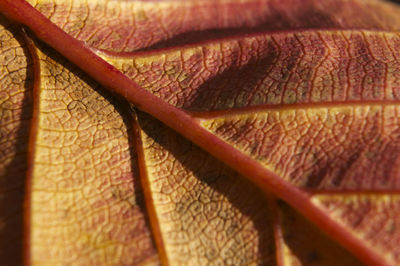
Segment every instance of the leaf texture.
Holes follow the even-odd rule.
[[[98,92],[99,86],[84,76],[57,54],[49,51],[47,47],[37,50],[40,67],[40,82],[37,100],[37,123],[31,126],[36,128],[35,148],[33,161],[34,169],[31,175],[31,206],[30,210],[31,222],[30,232],[31,236],[31,259],[33,264],[53,264],[63,262],[86,265],[110,264],[137,264],[157,260],[157,256],[145,218],[143,195],[139,182],[132,141],[127,134],[132,130],[130,117],[123,114],[123,107],[108,96]]]
[[[32,5],[68,34],[69,38],[78,40],[78,52],[88,47],[94,52],[93,70],[70,59],[91,75],[86,74],[68,61],[73,52],[57,52],[6,19],[1,20],[1,138],[2,162],[0,172],[4,181],[1,204],[16,200],[13,209],[2,210],[2,245],[16,238],[12,251],[14,262],[21,258],[22,216],[25,222],[24,236],[25,262],[32,264],[132,265],[143,264],[199,265],[207,264],[318,265],[355,265],[360,263],[349,251],[367,264],[396,265],[400,259],[398,253],[398,130],[399,64],[398,7],[379,1],[154,1],[32,1]],[[155,116],[161,123],[147,114],[132,109],[123,99],[107,91],[125,77],[131,78],[132,91],[122,95],[137,107]],[[125,74],[105,83],[97,67],[102,62],[97,55]],[[134,98],[140,87],[158,98],[146,101]],[[6,0],[0,9],[8,17],[12,12]],[[175,107],[174,117],[170,118],[164,103]],[[25,214],[22,208],[22,194],[25,184]],[[164,123],[184,135],[188,140],[166,127]],[[285,199],[296,211],[275,197]],[[179,121],[189,121],[193,128],[186,126]],[[48,21],[41,29],[52,29]],[[46,34],[36,34],[48,42]],[[10,236],[8,228],[18,229]],[[154,111],[158,101],[161,111]]]
[[[1,177],[0,208],[1,214],[0,218],[1,230],[1,238],[7,241],[0,241],[0,255],[4,263],[8,263],[22,256],[22,238],[23,216],[22,204],[25,184],[25,173],[27,169],[27,162],[26,157],[28,153],[29,123],[32,113],[31,93],[30,89],[32,85],[33,73],[32,61],[24,41],[16,26],[7,21],[4,17],[0,16],[0,37],[1,41],[0,52],[1,59],[0,68],[0,121],[1,125],[0,130],[0,173]],[[8,245],[11,241],[15,245]]]
[[[222,264],[235,264],[246,265],[255,263],[266,264],[274,264],[275,259],[274,242],[271,212],[267,201],[257,188],[240,178],[231,170],[189,142],[184,140],[178,135],[159,123],[148,117],[141,116],[140,123],[142,127],[141,138],[143,153],[142,161],[150,195],[155,213],[153,217],[155,225],[159,227],[162,246],[168,263],[185,265]]]

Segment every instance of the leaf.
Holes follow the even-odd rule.
[[[398,157],[397,132],[398,65],[399,23],[396,6],[376,1],[223,1],[153,2],[117,1],[29,1],[42,13],[68,33],[61,31],[23,1],[1,1],[0,8],[4,15],[27,26],[41,39],[55,48],[57,52],[6,19],[1,20],[2,78],[1,133],[2,157],[1,171],[4,181],[3,203],[17,201],[12,212],[2,211],[3,232],[16,228],[16,234],[5,235],[3,258],[12,252],[14,261],[21,256],[21,226],[24,218],[24,261],[33,264],[208,264],[354,264],[359,263],[346,249],[368,264],[396,264],[399,260],[397,251]],[[139,109],[152,115],[164,124],[139,111],[133,111],[124,100],[109,93],[108,89],[121,95]],[[279,197],[317,225],[318,229],[275,197]],[[25,199],[26,209],[23,215],[21,193],[27,175]],[[6,245],[13,239],[17,239],[15,246]],[[258,188],[244,179],[240,175],[255,183]],[[183,135],[187,141],[167,127]]]

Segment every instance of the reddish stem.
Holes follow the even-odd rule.
[[[196,144],[240,173],[256,184],[265,191],[270,192],[284,200],[302,214],[313,222],[329,235],[351,251],[362,260],[369,264],[382,265],[389,264],[381,254],[372,250],[361,240],[357,238],[347,228],[330,218],[325,212],[310,201],[310,196],[284,180],[251,158],[215,136],[200,125],[198,120],[181,110],[165,102],[142,88],[114,67],[99,57],[81,42],[64,32],[24,0],[0,0],[0,11],[9,18],[29,27],[36,35],[40,39],[52,47],[108,89],[122,96],[141,110],[150,114]]]

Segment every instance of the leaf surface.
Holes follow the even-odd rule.
[[[0,74],[0,106],[1,110],[0,119],[0,150],[1,200],[0,206],[1,214],[0,219],[2,239],[6,239],[8,241],[1,241],[0,254],[2,261],[7,262],[12,261],[11,257],[16,258],[21,257],[22,234],[23,220],[22,202],[24,193],[25,181],[25,173],[27,169],[27,162],[26,158],[28,151],[29,121],[31,117],[32,107],[31,93],[29,89],[32,85],[33,72],[32,61],[27,50],[26,45],[17,27],[9,22],[3,17],[0,17],[0,37],[1,41],[0,52],[1,59]],[[16,243],[13,245],[9,245],[10,242]]]
[[[30,122],[30,137],[17,144],[15,135],[7,134],[3,141],[14,152],[28,153],[28,171],[25,222],[26,261],[35,264],[75,263],[84,264],[144,264],[160,262],[166,264],[338,264],[354,265],[357,261],[341,247],[318,231],[323,231],[365,262],[379,264],[396,264],[398,237],[396,208],[398,185],[397,109],[398,87],[398,9],[389,4],[376,1],[240,1],[137,2],[133,1],[29,1],[41,12],[69,34],[64,35],[39,16],[27,22],[5,1],[0,10],[32,28],[38,36],[55,47],[63,56],[36,40],[32,42],[24,36],[19,42],[19,53],[30,51],[17,67],[28,73],[12,83],[25,99],[14,104],[17,109],[29,108],[29,96],[33,88],[33,118]],[[195,143],[187,141],[147,115],[130,111],[128,104],[107,92],[89,77],[63,58],[67,57],[104,86],[113,90]],[[272,196],[270,192],[283,199],[317,225],[319,230]],[[12,118],[17,122],[11,130],[27,131],[24,116],[19,112]],[[4,66],[5,82],[15,73]],[[243,179],[240,174],[256,183],[265,193]],[[121,71],[123,75],[97,57],[92,51]],[[33,60],[34,83],[30,82],[30,66]],[[4,29],[9,36],[14,35],[18,44],[18,33]],[[37,21],[43,21],[46,26],[35,27]],[[3,105],[1,113],[7,115],[7,106]],[[79,55],[88,55],[79,63]],[[218,163],[212,155],[226,163]],[[7,85],[1,86],[8,95]],[[4,41],[6,48],[14,46]],[[314,239],[322,243],[315,247]]]
[[[36,128],[36,136],[34,140],[34,166],[31,176],[30,217],[31,252],[33,264],[52,264],[62,262],[85,264],[132,264],[147,263],[158,259],[145,218],[143,194],[138,179],[132,140],[128,134],[132,129],[130,116],[124,115],[123,105],[98,92],[98,85],[88,79],[57,54],[41,47],[37,50],[40,72],[40,84],[37,89],[36,120],[32,126]]]

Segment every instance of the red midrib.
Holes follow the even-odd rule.
[[[122,96],[141,110],[150,114],[165,124],[178,132],[255,183],[263,190],[272,193],[281,198],[314,223],[366,263],[378,265],[390,264],[380,253],[372,251],[364,242],[357,238],[347,229],[337,222],[333,220],[324,212],[310,201],[310,195],[303,192],[264,167],[256,161],[240,152],[202,127],[197,120],[187,113],[165,102],[139,86],[114,67],[99,57],[82,43],[64,32],[35,9],[23,0],[1,0],[0,5],[0,11],[9,18],[29,27],[35,33],[37,37],[51,46],[105,87]]]

